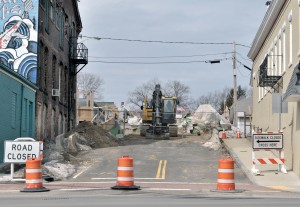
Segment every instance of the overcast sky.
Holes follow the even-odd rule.
[[[250,46],[265,14],[266,8],[264,0],[80,0],[79,7],[83,28],[82,35],[90,37],[138,40],[143,40],[175,42],[218,43],[230,43],[234,41],[239,44]],[[177,44],[149,43],[87,38],[83,38],[79,40],[89,48],[89,63],[82,71],[100,76],[104,81],[103,101],[112,101],[118,106],[128,99],[128,93],[144,83],[155,78],[159,79],[163,83],[169,80],[177,80],[189,86],[191,92],[190,96],[196,99],[202,95],[228,87],[233,87],[233,79],[232,58],[233,44]],[[140,64],[110,63],[92,62],[95,61],[118,62],[140,62],[144,63],[155,62],[180,62],[203,61],[229,58],[218,64],[210,64],[205,62],[161,64]],[[238,85],[249,86],[250,71],[238,63],[237,78]],[[250,67],[253,66],[246,56],[250,48],[237,45],[237,60]],[[137,57],[135,58],[123,58],[125,57]]]

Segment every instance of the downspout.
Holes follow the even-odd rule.
[[[21,88],[21,104],[20,119],[20,137],[22,137],[22,132],[23,118],[23,102],[24,90],[24,86],[22,83]]]

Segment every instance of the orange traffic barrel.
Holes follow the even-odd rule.
[[[222,139],[225,139],[226,137],[226,133],[224,129],[223,128],[222,135]]]
[[[26,187],[20,192],[43,192],[48,191],[50,190],[44,187],[43,186],[42,171],[41,164],[41,160],[37,159],[30,159],[26,161],[26,172],[25,176],[26,182]]]
[[[241,138],[240,130],[238,129],[236,133],[236,138]]]
[[[129,156],[125,155],[118,159],[117,178],[117,185],[113,187],[112,188],[112,189],[125,190],[136,190],[140,189],[140,186],[135,186],[134,183],[134,177],[133,160],[134,159]]]
[[[230,191],[235,190],[234,173],[234,160],[231,158],[222,158],[219,160],[218,171],[218,179],[217,190],[225,190],[223,191],[232,190]]]

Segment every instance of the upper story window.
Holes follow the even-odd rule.
[[[63,10],[61,10],[60,23],[60,38],[59,45],[63,50],[64,40],[64,33],[65,35],[64,30],[65,32],[64,27],[65,19],[65,15]]]
[[[46,15],[45,16],[45,28],[46,32],[49,32],[49,19],[50,11],[49,4],[49,0],[46,0],[45,5],[45,11]]]
[[[54,0],[50,0],[49,15],[50,18],[53,22],[55,18],[55,7]]]
[[[292,63],[293,53],[293,31],[292,16],[292,11],[291,11],[288,18],[289,22],[289,67]]]

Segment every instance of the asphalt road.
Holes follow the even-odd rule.
[[[146,192],[142,191],[134,192],[113,191],[113,192],[98,190],[94,191],[65,192],[64,191],[56,192],[54,196],[53,193],[23,194],[16,196],[12,194],[5,197],[1,194],[0,196],[1,202],[1,206],[18,207],[66,207],[70,206],[74,207],[99,206],[97,207],[106,206],[104,207],[115,206],[129,207],[140,206],[146,206],[183,207],[191,206],[204,207],[210,206],[219,207],[227,206],[260,207],[268,207],[266,206],[279,207],[286,206],[293,207],[299,206],[300,198],[286,198],[264,197],[254,197],[234,195],[225,195],[191,194],[182,193],[182,192],[174,194],[167,192]]]
[[[205,183],[215,183],[217,179],[218,166],[218,162],[221,157],[228,156],[228,154],[222,149],[215,151],[202,146],[205,140],[198,136],[171,140],[155,140],[138,137],[133,137],[123,141],[125,146],[99,149],[94,150],[81,156],[85,159],[90,160],[90,164],[79,169],[77,174],[69,181],[82,181],[86,182],[93,181],[107,181],[116,179],[117,164],[117,160],[124,155],[128,155],[134,159],[134,176],[136,181],[147,181],[174,182]],[[239,183],[251,183],[248,179],[236,165],[235,172],[235,181]]]
[[[72,177],[64,181],[57,181],[43,184],[51,191],[40,193],[21,193],[20,190],[24,188],[24,184],[0,184],[0,194],[1,206],[18,207],[36,207],[65,207],[70,206],[74,207],[89,206],[120,206],[124,207],[143,206],[180,206],[184,207],[189,206],[241,206],[245,207],[252,206],[258,207],[263,206],[270,206],[274,207],[281,206],[299,206],[300,201],[300,197],[298,193],[283,192],[278,190],[270,189],[252,184],[239,168],[235,165],[235,179],[236,189],[242,191],[236,192],[215,192],[217,182],[218,162],[221,157],[228,156],[227,152],[223,149],[215,151],[202,146],[205,141],[203,138],[195,136],[181,139],[167,140],[151,140],[138,137],[132,137],[124,140],[124,146],[98,149],[80,154],[80,158],[87,161],[85,165],[79,167],[78,172]],[[110,189],[116,184],[117,159],[124,155],[128,155],[134,158],[134,164],[135,184],[141,186],[140,190],[132,191],[114,190]]]

